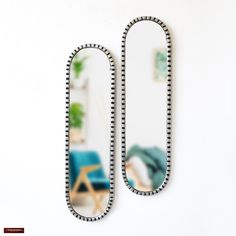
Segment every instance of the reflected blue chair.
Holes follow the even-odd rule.
[[[70,193],[70,197],[72,202],[76,197],[78,193],[86,193],[90,195],[93,199],[95,203],[96,210],[103,211],[100,201],[98,199],[97,195],[99,192],[99,195],[106,193],[110,190],[110,181],[106,176],[102,166],[101,160],[97,152],[93,151],[76,151],[74,150],[70,152],[69,159],[69,173]]]

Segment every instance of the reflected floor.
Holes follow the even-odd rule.
[[[78,194],[78,195],[74,200],[72,204],[73,208],[78,214],[89,217],[92,217],[100,215],[104,212],[108,204],[109,200],[109,192],[102,192],[98,194],[95,195],[96,199],[93,198],[93,197],[86,194]]]

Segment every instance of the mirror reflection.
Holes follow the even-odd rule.
[[[167,157],[166,153],[167,149],[167,79],[168,75],[167,56],[167,45],[165,32],[160,25],[152,21],[139,21],[130,28],[126,37],[125,48],[125,74],[126,96],[126,164],[125,166],[128,183],[135,189],[139,191],[149,192],[158,189],[162,184],[165,178],[167,169]]]
[[[111,100],[110,96],[111,80],[110,64],[107,55],[102,51],[96,48],[83,48],[74,57],[71,63],[70,70],[70,95],[69,118],[69,151],[69,172],[70,194],[70,201],[74,210],[79,214],[86,217],[93,217],[103,214],[109,202],[110,188],[110,181],[109,177],[110,171],[110,118],[111,114],[110,109]]]

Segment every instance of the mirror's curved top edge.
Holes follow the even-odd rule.
[[[114,60],[111,53],[105,47],[98,44],[83,44],[75,49],[70,55],[66,65],[66,86],[65,99],[66,97],[65,106],[66,113],[65,120],[65,144],[66,152],[65,157],[66,155],[65,170],[65,195],[67,206],[70,212],[77,218],[81,220],[90,222],[99,220],[103,218],[107,215],[111,208],[113,204],[114,198],[114,161],[115,139],[114,135],[115,125],[115,116],[114,118],[115,110],[115,90],[116,92],[115,83],[115,65]],[[99,215],[95,216],[86,216],[82,215],[75,211],[70,200],[70,195],[69,172],[69,154],[70,150],[69,135],[69,116],[70,94],[70,71],[72,62],[74,58],[79,52],[84,49],[96,49],[102,51],[106,56],[109,62],[110,79],[111,83],[110,84],[110,92],[111,96],[110,105],[110,110],[111,114],[110,121],[110,150],[109,157],[110,155],[109,166],[109,174],[110,186],[109,199],[106,206],[104,212]]]
[[[169,42],[170,43],[171,41],[171,36],[168,28],[164,22],[159,19],[155,17],[149,16],[140,16],[142,17],[137,17],[135,18],[131,21],[127,25],[123,33],[122,38],[125,39],[128,32],[131,27],[135,24],[142,21],[151,21],[156,23],[161,26],[164,31],[166,35],[167,43]],[[124,42],[122,39],[122,47],[124,43]],[[170,46],[172,45],[168,45]]]
[[[128,188],[133,192],[139,195],[143,195],[145,196],[149,195],[153,195],[163,190],[169,180],[170,173],[171,169],[171,129],[172,117],[171,106],[172,108],[171,99],[171,56],[171,38],[170,33],[167,27],[164,22],[159,19],[155,17],[149,16],[140,16],[142,17],[137,17],[130,21],[126,27],[124,31],[122,36],[121,55],[121,85],[122,89],[121,96],[122,105],[121,109],[122,133],[121,137],[122,163],[122,175],[125,183]],[[168,70],[167,75],[167,108],[166,117],[167,115],[166,122],[166,136],[167,134],[166,143],[166,155],[167,167],[165,177],[162,184],[156,189],[151,191],[144,191],[138,190],[129,184],[126,172],[126,132],[125,128],[126,124],[126,91],[125,86],[126,82],[126,41],[128,33],[132,26],[143,21],[150,21],[158,24],[162,29],[165,33],[165,37],[167,48],[167,66]]]

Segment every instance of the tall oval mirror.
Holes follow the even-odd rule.
[[[83,46],[77,49],[72,55],[68,65],[68,70],[67,91],[68,95],[67,102],[67,139],[66,180],[66,197],[69,208],[74,215],[79,218],[84,220],[91,221],[100,219],[108,212],[111,206],[113,198],[114,170],[114,137],[115,81],[114,62],[109,52],[104,47],[93,44]]]
[[[153,17],[141,17],[132,21],[126,28],[123,36],[122,55],[122,121],[123,125],[122,136],[123,161],[122,159],[123,176],[126,184],[133,192],[143,195],[150,195],[159,192],[165,185],[168,179],[170,168],[170,142],[171,102],[170,98],[171,92],[170,61],[170,35],[165,25],[159,20]]]

